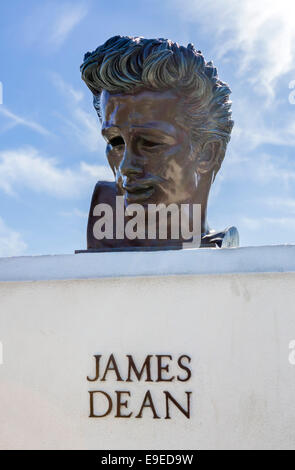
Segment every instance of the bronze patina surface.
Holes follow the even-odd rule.
[[[93,93],[94,105],[101,123],[101,131],[106,143],[106,156],[114,175],[114,182],[98,182],[94,190],[88,219],[87,242],[88,250],[106,251],[112,249],[181,248],[183,240],[124,239],[120,240],[113,238],[98,240],[94,237],[93,227],[98,218],[92,213],[97,204],[106,203],[115,209],[116,196],[123,196],[125,208],[134,203],[140,204],[145,208],[150,204],[201,204],[201,216],[202,246],[238,246],[238,232],[234,226],[219,232],[209,229],[207,221],[207,207],[210,188],[223,161],[233,125],[230,108],[229,86],[218,78],[217,71],[211,62],[206,62],[202,54],[190,43],[186,48],[166,39],[150,39],[115,36],[91,53],[86,54],[81,69],[83,79]]]

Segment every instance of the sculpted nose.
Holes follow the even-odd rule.
[[[140,164],[139,159],[131,150],[127,148],[124,153],[124,155],[119,168],[120,172],[122,175],[127,177],[140,175],[144,172]]]

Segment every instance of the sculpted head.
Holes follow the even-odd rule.
[[[94,105],[102,124],[102,133],[107,143],[106,150],[108,160],[114,174],[118,191],[124,195],[126,205],[133,202],[146,203],[177,203],[194,202],[202,204],[202,208],[205,215],[210,187],[222,163],[233,125],[231,118],[231,104],[229,100],[230,88],[218,78],[217,71],[211,62],[206,62],[201,52],[196,50],[191,43],[186,48],[166,39],[146,39],[139,37],[127,37],[115,36],[91,53],[86,54],[81,69],[83,79],[94,95]]]

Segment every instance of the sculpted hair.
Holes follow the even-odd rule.
[[[201,52],[196,50],[191,43],[186,47],[180,46],[176,43],[165,39],[147,39],[140,37],[114,36],[94,51],[86,53],[81,68],[82,78],[94,95],[94,107],[100,117],[100,95],[103,89],[111,93],[127,93],[138,91],[142,88],[157,91],[172,89],[181,97],[181,108],[180,117],[190,128],[192,141],[202,149],[203,145],[210,141],[219,141],[221,145],[215,169],[216,174],[223,160],[233,125],[231,118],[231,102],[229,98],[231,91],[228,85],[218,78],[217,70],[211,62],[206,62]]]

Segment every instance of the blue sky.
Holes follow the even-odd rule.
[[[85,52],[94,49],[114,34],[166,37],[185,45],[190,42],[218,67],[220,78],[229,83],[232,89],[234,130],[224,163],[212,190],[209,208],[209,223],[213,228],[222,229],[229,225],[236,225],[240,231],[241,246],[251,245],[295,243],[295,106],[293,97],[295,74],[295,33],[294,22],[295,6],[292,0],[226,1],[216,0],[108,1],[104,0],[66,1],[11,0],[0,4],[0,46],[1,58],[0,77],[3,87],[3,102],[0,106],[0,256],[70,253],[86,246],[87,213],[94,184],[99,179],[110,177],[104,154],[104,142],[100,136],[99,122],[92,108],[92,101],[90,93],[80,78],[79,68]]]

